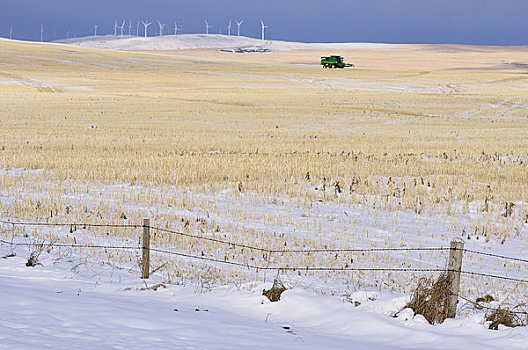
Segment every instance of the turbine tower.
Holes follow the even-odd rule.
[[[240,28],[241,24],[245,21],[243,20],[239,22],[237,21],[235,21],[237,25],[237,36],[240,36]]]
[[[120,27],[120,37],[122,40],[123,34],[123,32],[126,20],[125,19]]]
[[[12,24],[10,27],[10,33],[9,36],[10,34],[9,38],[12,39],[13,29]]]
[[[118,26],[117,21],[116,19],[114,22],[114,35],[116,38],[117,34],[117,30]]]
[[[144,36],[146,39],[147,35],[147,29],[150,24],[152,24],[152,22],[149,22],[147,23],[143,21],[141,21],[144,26]]]
[[[174,34],[177,35],[178,33],[178,26],[176,21],[174,24]]]
[[[231,32],[232,21],[230,18],[229,23],[227,27],[228,33],[229,37],[231,34]]]
[[[129,27],[128,35],[131,36],[131,32],[132,28],[131,20],[129,20],[129,24],[128,29]]]
[[[94,23],[94,36],[97,36],[97,31],[98,25]]]
[[[265,26],[265,25],[261,19],[261,29],[262,39],[264,42],[265,38],[265,28],[268,28],[268,26]]]
[[[159,36],[162,36],[163,35],[163,31],[165,24],[161,23],[159,20],[157,21],[159,25]]]
[[[136,29],[136,36],[139,36],[139,28],[140,22],[138,19]]]
[[[43,35],[44,29],[41,23],[40,34],[40,41],[43,42]]]
[[[206,34],[209,34],[209,28],[213,27],[209,25],[207,21],[208,20],[205,20],[206,30]]]

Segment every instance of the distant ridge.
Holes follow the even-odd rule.
[[[158,51],[175,50],[198,49],[225,49],[230,50],[243,49],[247,50],[262,49],[270,50],[274,51],[332,49],[388,49],[397,48],[399,45],[385,44],[355,43],[304,43],[280,41],[263,41],[258,39],[241,36],[232,36],[217,34],[184,34],[182,35],[171,35],[146,37],[126,36],[123,37],[111,35],[63,39],[54,41],[56,43],[66,44],[84,47],[130,51],[142,51],[151,50]]]

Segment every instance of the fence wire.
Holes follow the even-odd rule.
[[[32,222],[20,222],[1,220],[0,222],[7,225],[20,226],[45,226],[54,227],[52,226],[61,227],[95,227],[116,228],[138,228],[143,227],[143,225],[129,224],[103,224],[81,223],[54,223]]]
[[[216,243],[238,248],[243,248],[272,254],[286,254],[295,253],[299,254],[320,253],[342,253],[412,251],[443,251],[456,250],[456,248],[446,247],[411,248],[358,248],[336,249],[293,249],[278,250],[252,246],[209,237],[200,236],[152,226],[125,224],[56,223],[20,222],[1,220],[0,223],[16,226],[52,226],[75,227],[98,227],[121,228],[140,228],[147,227],[152,230]],[[444,272],[458,272],[462,274],[523,283],[528,283],[527,279],[504,276],[474,271],[463,270],[459,271],[435,268],[410,268],[390,267],[386,268],[366,267],[353,267],[349,266],[341,267],[293,266],[260,266],[253,264],[231,261],[157,248],[150,247],[150,251],[187,258],[264,271],[268,270],[281,271],[346,271],[369,272]],[[56,247],[110,249],[133,250],[140,250],[144,248],[137,246],[122,246],[54,243],[50,242],[49,244]],[[465,252],[485,256],[520,262],[528,262],[528,259],[507,256],[467,249],[461,249]],[[15,243],[0,239],[0,243],[12,246],[34,246],[34,243]]]
[[[498,258],[506,260],[528,263],[528,259],[519,258],[515,257],[510,257],[508,256],[491,253],[486,252],[482,252],[474,250],[467,249],[463,249],[464,252],[467,253],[484,256]]]
[[[46,244],[51,247],[79,248],[83,249],[84,248],[110,249],[125,250],[141,250],[142,248],[138,246],[134,247],[135,246],[122,246],[100,245],[78,244],[57,243],[55,242],[48,242],[46,243],[42,242],[42,244]],[[11,242],[1,239],[0,238],[0,242],[12,246],[35,246],[41,243],[29,243]]]
[[[462,295],[458,294],[451,294],[455,296],[456,296],[469,303],[476,307],[478,309],[485,309],[493,312],[500,311],[502,310],[512,314],[528,315],[528,311],[515,311],[508,308],[509,309],[498,307],[490,307],[482,304],[475,301],[473,301],[466,297]]]
[[[402,251],[442,251],[452,249],[448,247],[415,248],[355,248],[333,249],[271,249],[252,246],[215,238],[207,237],[196,235],[150,226],[149,228],[155,231],[162,232],[185,237],[217,243],[238,248],[243,248],[258,251],[269,253],[287,254],[294,253],[341,253],[364,252]]]

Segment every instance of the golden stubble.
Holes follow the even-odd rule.
[[[302,53],[242,57],[210,52],[201,59],[170,54],[129,53],[0,41],[0,169],[28,169],[0,173],[0,191],[8,200],[0,201],[1,216],[29,220],[122,222],[122,213],[131,222],[140,223],[142,217],[151,216],[158,225],[208,235],[224,233],[231,240],[271,247],[284,245],[306,247],[369,244],[368,232],[360,237],[348,237],[346,232],[323,232],[333,220],[337,229],[340,218],[322,217],[312,210],[315,202],[389,213],[411,212],[424,217],[446,216],[453,232],[476,235],[486,240],[522,239],[528,212],[528,98],[525,94],[528,78],[516,69],[489,69],[498,59],[512,57],[516,63],[521,55],[514,49],[495,52],[485,68],[463,69],[474,56],[441,52],[439,59],[454,60],[431,69],[432,49],[400,48],[389,53],[367,50],[354,52],[357,62],[375,62],[355,69],[329,70],[292,64]],[[157,235],[158,245],[220,253],[217,245]],[[256,214],[251,205],[284,205],[292,215]],[[320,256],[297,256],[285,258],[291,265],[328,264]],[[168,265],[167,275],[191,276],[189,265]],[[245,261],[256,258],[253,252],[243,251],[221,258]],[[202,266],[213,281],[231,279],[214,268]],[[111,236],[134,241],[137,231],[115,230]],[[512,217],[503,217],[505,202],[516,202]],[[387,238],[387,245],[405,244],[406,232],[400,232],[396,241]],[[295,227],[306,234],[273,232],[285,227]],[[375,224],[381,229],[389,228],[391,219],[381,219]],[[378,262],[381,257],[373,255],[365,261]],[[336,264],[346,263],[345,257],[336,257]],[[242,282],[248,274],[235,273]],[[223,192],[230,202],[220,203]],[[404,290],[408,283],[402,280],[398,285]],[[294,218],[300,210],[303,219]]]

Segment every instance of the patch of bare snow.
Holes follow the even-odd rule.
[[[290,289],[283,293],[279,302],[271,303],[261,293],[262,288],[269,288],[270,283],[257,283],[233,287],[220,287],[210,290],[202,290],[191,284],[159,286],[158,290],[144,289],[160,282],[155,276],[143,283],[137,274],[124,269],[91,265],[78,256],[60,257],[49,255],[42,256],[42,265],[31,268],[25,266],[27,252],[18,247],[15,257],[0,259],[0,295],[3,311],[0,315],[0,343],[7,348],[25,349],[46,348],[60,349],[127,348],[239,349],[400,349],[524,349],[528,336],[525,328],[488,330],[481,314],[447,321],[440,325],[430,326],[421,315],[415,316],[408,310],[400,311],[409,298],[402,295],[374,292],[356,292],[344,299],[328,296],[319,296],[302,289]],[[13,252],[0,244],[0,255],[5,256]]]

